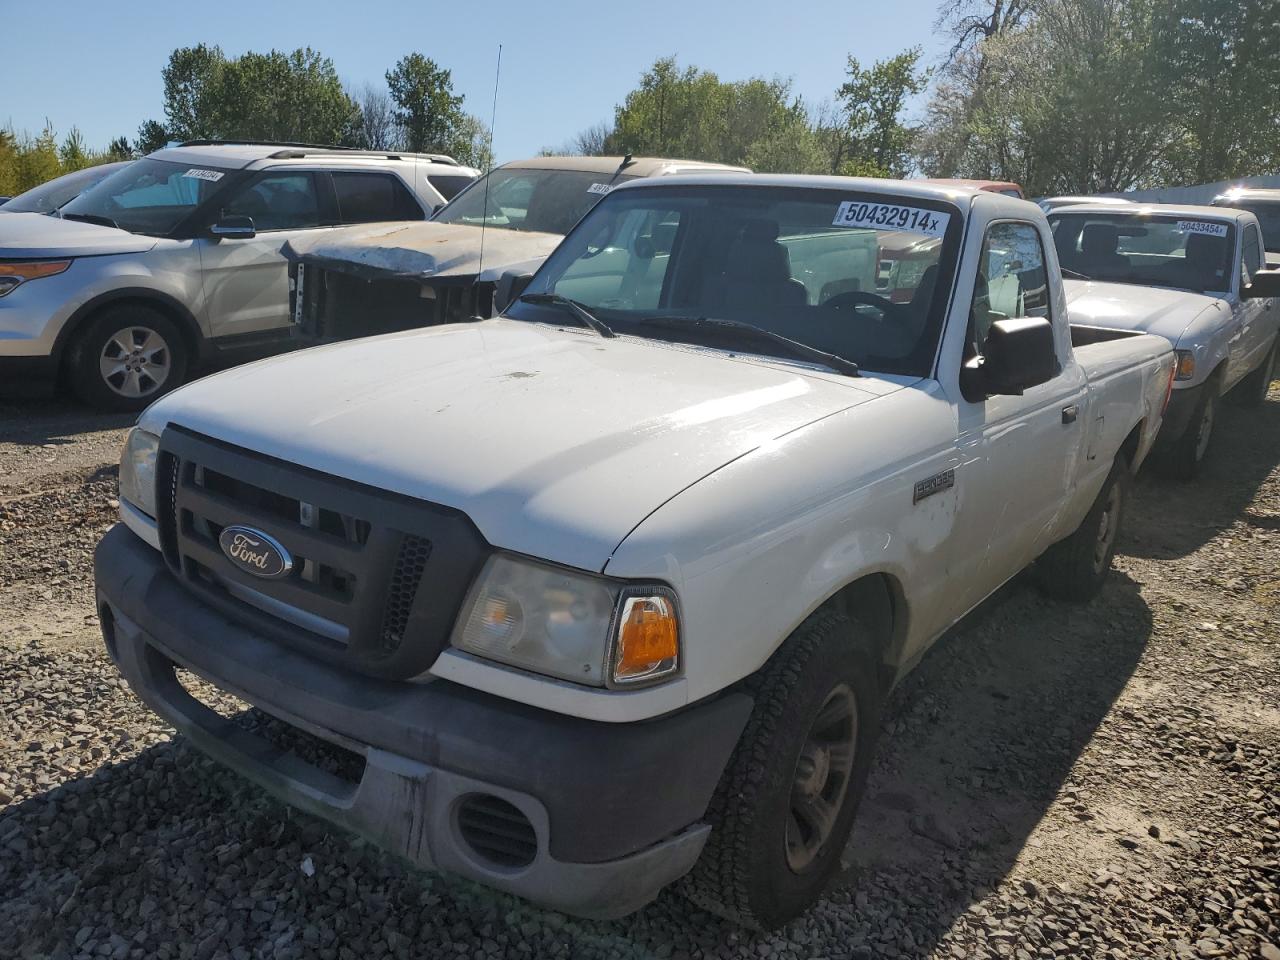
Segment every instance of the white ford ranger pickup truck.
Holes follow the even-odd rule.
[[[334,344],[224,372],[181,388],[149,407],[127,439],[120,475],[123,522],[105,535],[96,553],[97,602],[107,648],[137,694],[202,749],[292,803],[406,857],[581,916],[616,917],[638,909],[675,880],[695,901],[749,926],[775,927],[813,903],[837,867],[867,775],[885,693],[946,629],[1030,563],[1051,595],[1087,599],[1108,574],[1129,476],[1144,458],[1160,423],[1174,364],[1168,342],[1146,334],[1070,329],[1048,222],[1035,204],[981,191],[880,180],[721,174],[635,181],[617,187],[586,215],[498,317]],[[309,747],[299,751],[205,707],[183,683],[188,671],[284,721]],[[881,237],[909,230],[931,254],[902,303],[875,294]]]
[[[1280,328],[1280,272],[1265,269],[1263,241],[1256,216],[1246,210],[1208,206],[1088,204],[1061,208],[1049,213],[1073,324],[1156,333],[1172,343],[1178,360],[1173,393],[1152,460],[1173,478],[1189,480],[1197,474],[1210,449],[1219,398],[1231,391],[1231,398],[1243,406],[1257,406],[1265,400],[1275,370]]]

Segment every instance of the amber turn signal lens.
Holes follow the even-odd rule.
[[[66,270],[70,266],[71,260],[59,260],[56,261],[0,263],[0,274],[7,276],[14,276],[27,280],[40,278],[58,274]]]
[[[1194,377],[1195,369],[1195,356],[1191,351],[1183,350],[1178,350],[1176,353],[1176,365],[1174,379],[1180,381],[1190,380]]]
[[[615,682],[624,683],[656,678],[675,671],[678,663],[678,626],[675,605],[670,598],[660,595],[631,596],[625,599],[619,621],[617,649],[613,674]]]

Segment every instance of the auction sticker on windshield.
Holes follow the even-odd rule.
[[[1207,235],[1217,237],[1226,237],[1228,230],[1227,224],[1202,221],[1180,220],[1177,223],[1177,228],[1180,232]]]
[[[220,181],[224,177],[224,172],[205,169],[195,168],[190,168],[182,175],[185,177],[214,182]]]
[[[928,209],[901,205],[856,201],[844,201],[839,206],[833,221],[833,226],[876,229],[917,233],[935,237],[944,236],[950,214]]]
[[[603,195],[609,193],[612,189],[611,185],[603,183],[592,183],[586,191],[590,194],[596,194]]]

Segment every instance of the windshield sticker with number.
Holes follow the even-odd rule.
[[[592,183],[588,188],[587,192],[591,194],[596,194],[603,195],[609,193],[612,189],[611,185],[603,183]]]
[[[1177,227],[1181,232],[1207,235],[1217,237],[1226,237],[1228,230],[1227,224],[1202,221],[1184,220],[1178,220]]]
[[[182,175],[185,177],[203,180],[211,182],[218,182],[223,178],[224,173],[219,171],[196,168],[190,168]]]
[[[892,204],[857,201],[844,201],[839,206],[832,223],[837,226],[918,233],[936,237],[944,236],[950,214],[928,209]]]

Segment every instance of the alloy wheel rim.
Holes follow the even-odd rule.
[[[793,872],[800,873],[812,866],[831,837],[847,794],[855,756],[857,729],[856,700],[850,687],[842,682],[830,692],[811,725],[796,762],[785,829],[785,846],[788,865]]]
[[[153,329],[138,326],[123,328],[112,335],[104,345],[100,357],[100,373],[105,384],[117,395],[131,399],[146,397],[158,391],[168,378],[172,364],[171,352],[165,339]]]

